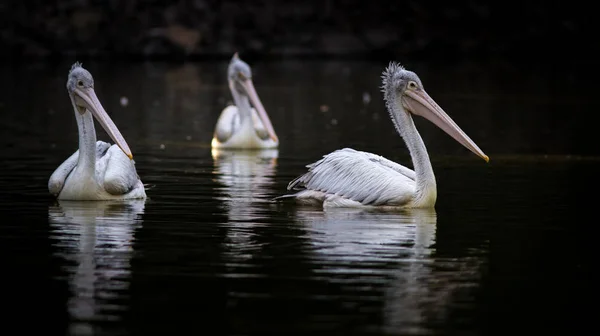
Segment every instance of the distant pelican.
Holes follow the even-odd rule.
[[[248,64],[240,59],[237,53],[231,59],[228,69],[228,77],[229,85],[235,104],[227,107],[223,110],[217,122],[211,144],[212,148],[223,149],[256,149],[277,148],[279,143],[278,138],[274,130],[270,120],[254,88],[251,70]],[[250,107],[251,102],[254,108]]]
[[[399,134],[404,140],[409,150],[415,171],[377,155],[348,148],[334,151],[313,164],[308,165],[309,171],[289,183],[288,190],[300,190],[294,194],[281,196],[276,199],[292,197],[301,203],[319,205],[326,207],[367,207],[390,208],[433,208],[437,197],[436,181],[426,148],[414,124],[411,113],[424,117],[442,129],[464,146],[488,162],[489,158],[481,150],[454,122],[425,91],[419,77],[413,72],[405,69],[392,61],[383,73],[383,84],[382,89],[388,110]]]
[[[50,177],[48,184],[49,192],[63,200],[112,200],[142,198],[146,197],[144,186],[137,174],[130,149],[117,127],[106,113],[94,92],[94,81],[92,75],[77,62],[72,66],[68,76],[67,89],[74,109],[78,127],[79,139],[79,149],[59,166]],[[107,143],[102,141],[96,141],[96,134],[93,115],[116,144],[111,146]]]

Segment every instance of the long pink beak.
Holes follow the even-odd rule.
[[[247,93],[253,106],[254,106],[257,111],[259,117],[267,131],[269,135],[273,141],[278,142],[278,138],[276,134],[269,118],[257,94],[251,79],[247,79],[240,81],[240,83]]]
[[[81,106],[85,108],[92,113],[92,114],[106,131],[111,138],[131,160],[133,157],[131,151],[127,143],[115,124],[108,115],[99,101],[93,88],[80,89],[76,88],[74,92],[75,94],[76,102]]]
[[[427,119],[443,130],[457,141],[487,162],[489,162],[489,158],[460,128],[443,110],[424,90],[409,90],[405,90],[405,94],[402,101],[406,109],[415,114],[423,117]]]

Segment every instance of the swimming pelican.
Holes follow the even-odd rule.
[[[223,110],[217,122],[211,144],[212,148],[225,149],[255,149],[278,148],[279,141],[268,116],[254,88],[251,70],[248,64],[240,59],[236,52],[229,63],[228,70],[228,77],[229,85],[235,104],[227,107]],[[254,107],[255,108],[251,108],[250,101]]]
[[[79,137],[79,149],[60,165],[51,176],[48,183],[49,192],[63,200],[106,200],[146,198],[145,188],[136,172],[132,154],[126,142],[116,126],[107,114],[95,94],[93,76],[77,62],[71,67],[68,77],[67,87],[77,121]],[[111,145],[102,141],[96,141],[96,135],[93,118],[94,116],[117,145]]]
[[[300,190],[294,194],[281,196],[275,199],[291,197],[301,203],[334,207],[420,208],[431,208],[435,205],[437,194],[435,177],[426,148],[414,124],[411,113],[424,117],[443,130],[464,146],[488,162],[489,158],[481,150],[438,105],[426,92],[418,76],[392,61],[382,74],[383,84],[382,89],[387,108],[398,132],[408,147],[415,171],[377,155],[348,148],[337,150],[325,156],[320,160],[307,166],[308,172],[291,181],[288,186],[288,190]]]

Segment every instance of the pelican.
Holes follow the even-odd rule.
[[[439,127],[461,144],[488,162],[489,158],[459,127],[426,92],[419,77],[413,72],[394,62],[390,63],[382,74],[383,83],[382,90],[388,111],[398,132],[403,139],[411,155],[414,171],[378,155],[349,148],[340,149],[326,155],[322,159],[307,166],[309,171],[288,183],[287,190],[298,190],[295,194],[281,196],[275,199],[290,197],[303,204],[321,205],[325,207],[374,207],[387,209],[406,208],[434,208],[437,196],[436,181],[425,145],[414,124],[412,114],[424,117]]]
[[[240,59],[236,52],[230,62],[228,68],[228,79],[229,85],[235,104],[227,107],[223,110],[217,122],[211,144],[212,148],[223,149],[257,149],[278,148],[279,141],[268,116],[255,90],[252,80],[252,73],[248,64]],[[250,102],[255,107],[251,108]]]
[[[131,150],[116,126],[107,114],[95,94],[93,76],[77,62],[71,68],[68,76],[67,87],[77,122],[79,137],[79,149],[60,165],[51,176],[48,183],[49,192],[63,200],[104,200],[137,199],[146,197],[145,189],[136,171]],[[93,117],[97,120],[116,144],[112,145],[102,141],[96,141],[96,136]]]

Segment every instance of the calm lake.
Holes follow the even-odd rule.
[[[591,205],[600,164],[595,141],[589,140],[598,128],[589,120],[599,109],[580,67],[573,65],[557,71],[540,64],[518,66],[505,63],[429,65],[415,62],[404,64],[419,75],[427,91],[491,159],[487,164],[423,118],[415,120],[430,154],[439,187],[436,210],[383,212],[342,209],[333,211],[271,202],[272,198],[286,193],[287,183],[305,171],[305,165],[338,148],[348,147],[373,152],[412,168],[407,149],[390,121],[379,90],[381,74],[388,62],[304,61],[263,62],[247,60],[253,68],[254,84],[280,138],[279,150],[255,152],[212,152],[209,144],[218,115],[231,99],[226,80],[227,61],[206,63],[83,63],[94,76],[96,95],[130,144],[142,182],[151,185],[146,201],[110,202],[58,202],[47,193],[47,180],[56,167],[77,149],[77,127],[65,85],[70,63],[50,65],[36,64],[0,67],[1,158],[0,179],[0,240],[4,314],[1,328],[66,335],[293,334],[412,335],[553,333],[580,334],[594,323],[592,292],[595,212]],[[97,126],[99,140],[110,140],[104,131]]]

